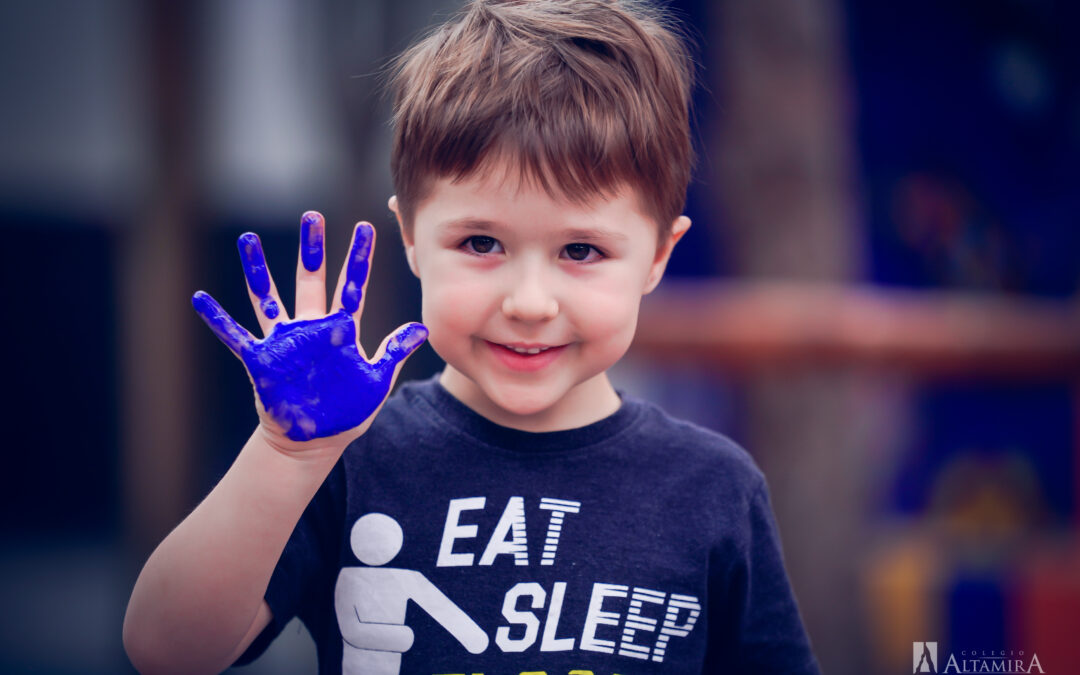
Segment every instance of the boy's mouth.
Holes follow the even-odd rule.
[[[512,369],[522,371],[534,371],[543,367],[555,359],[564,349],[567,345],[554,346],[537,344],[521,343],[502,344],[484,340],[503,363]]]
[[[533,355],[552,348],[551,346],[532,346],[526,347],[511,345],[499,345],[512,350],[520,354],[526,354]]]

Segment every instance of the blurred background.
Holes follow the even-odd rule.
[[[697,37],[702,82],[694,104],[700,160],[686,210],[695,224],[674,254],[666,281],[645,303],[634,349],[612,374],[618,388],[656,400],[673,413],[728,434],[750,450],[769,480],[790,576],[825,673],[911,673],[913,643],[1039,661],[1046,674],[1080,672],[1080,222],[1080,4],[1045,0],[910,0],[901,4],[829,0],[689,0],[669,3]],[[379,94],[379,69],[426,27],[448,16],[458,3],[433,0],[15,1],[0,3],[0,212],[5,366],[15,406],[7,426],[0,515],[1,672],[9,673],[113,673],[130,671],[120,642],[123,607],[148,552],[217,482],[255,425],[251,392],[240,366],[195,317],[188,298],[201,287],[252,326],[234,241],[245,230],[258,230],[274,270],[293,269],[300,213],[315,208],[327,215],[329,260],[341,260],[352,223],[368,218],[380,233],[363,338],[370,351],[393,326],[419,316],[419,287],[406,268],[387,199],[390,194],[388,104]],[[247,673],[294,673],[314,670],[314,645],[298,622]],[[442,365],[430,348],[411,359],[402,379],[426,377]],[[278,272],[287,306],[291,306],[291,273]]]

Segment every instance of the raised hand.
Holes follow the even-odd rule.
[[[347,259],[341,272],[330,313],[326,314],[324,247],[324,222],[321,215],[310,211],[303,216],[297,270],[296,319],[290,319],[284,314],[257,235],[248,232],[239,238],[238,245],[251,299],[265,337],[259,340],[241,326],[208,294],[199,290],[193,297],[193,306],[214,333],[244,363],[254,387],[261,421],[273,431],[295,441],[361,433],[387,396],[405,359],[426,339],[427,329],[419,323],[404,324],[386,338],[370,361],[359,344],[359,324],[375,235],[372,225],[361,222],[355,228]]]

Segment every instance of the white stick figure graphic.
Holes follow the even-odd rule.
[[[352,549],[358,560],[369,567],[349,567],[341,569],[335,588],[335,608],[343,642],[343,674],[396,675],[400,672],[401,655],[413,646],[414,632],[404,623],[408,601],[413,600],[462,644],[469,653],[478,654],[487,648],[489,640],[485,632],[421,573],[414,570],[381,567],[397,555],[403,543],[403,532],[396,520],[382,513],[370,513],[358,519],[351,530],[350,541]]]

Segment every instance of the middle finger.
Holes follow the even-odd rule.
[[[302,218],[296,280],[296,298],[295,317],[300,320],[320,317],[326,313],[326,279],[324,238],[325,230],[324,216],[315,211],[307,211]]]

